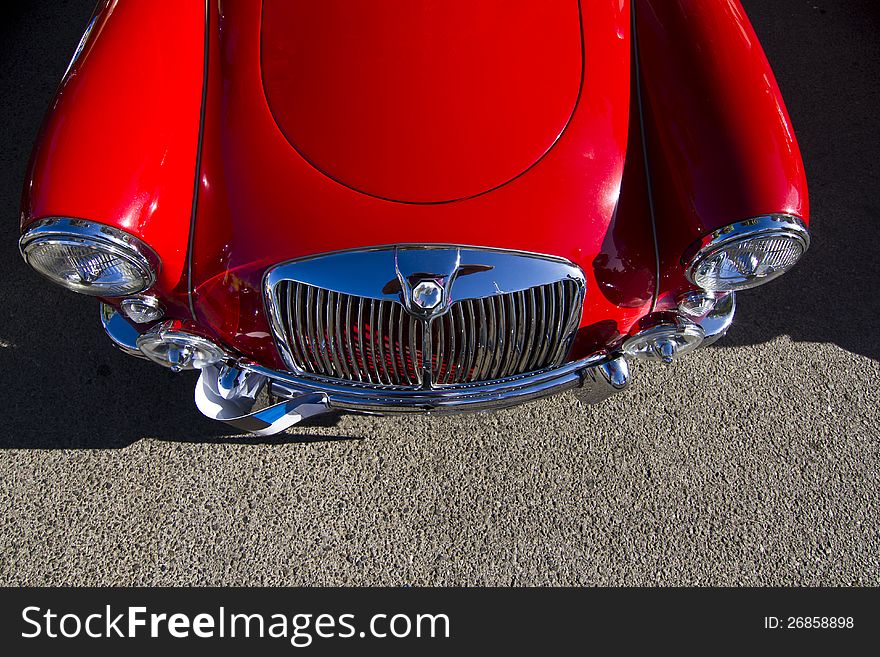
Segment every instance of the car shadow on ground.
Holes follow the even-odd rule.
[[[275,438],[253,440],[233,433],[224,425],[202,417],[193,404],[194,373],[174,374],[153,364],[121,354],[109,344],[99,324],[96,301],[55,288],[27,269],[17,251],[19,197],[28,156],[42,116],[93,7],[93,0],[66,3],[22,4],[7,17],[0,44],[5,69],[0,84],[0,123],[2,179],[0,183],[0,364],[0,448],[122,448],[144,437],[175,441],[284,443],[351,439],[343,436],[311,436],[294,431]],[[860,25],[845,16],[835,23],[834,33],[823,33],[825,16],[817,12],[815,30],[794,40],[781,38],[785,12],[745,2],[777,74],[798,132],[811,186],[813,217],[813,247],[797,269],[770,285],[740,294],[738,316],[732,332],[718,346],[758,344],[787,334],[797,341],[833,343],[851,352],[880,361],[876,324],[880,308],[877,246],[880,242],[880,192],[876,147],[878,87],[866,81],[880,79],[878,41],[863,34],[876,25]],[[833,59],[821,44],[829,38],[849,46],[835,49]],[[339,416],[313,420],[333,427]]]
[[[192,399],[197,372],[174,373],[147,361],[128,356],[110,345],[98,321],[96,301],[58,290],[26,271],[21,294],[3,296],[8,315],[0,324],[0,393],[4,417],[0,430],[0,448],[122,448],[144,437],[187,442],[282,443],[350,439],[343,436],[314,436],[291,431],[274,437],[250,438],[236,433],[228,426],[201,416]],[[339,416],[335,414],[310,419],[304,426],[336,426]],[[17,256],[5,259],[4,265],[25,266]]]

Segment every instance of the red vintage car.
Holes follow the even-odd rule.
[[[739,0],[277,0],[199,1],[106,0],[98,6],[68,68],[35,148],[23,196],[20,249],[28,265],[57,284],[99,298],[102,324],[117,347],[175,370],[201,369],[195,400],[203,412],[240,429],[268,435],[328,409],[365,413],[484,410],[571,389],[590,403],[629,386],[628,358],[671,360],[723,336],[734,316],[736,292],[768,282],[791,268],[809,247],[807,187],[799,148],[771,70]],[[255,396],[267,386],[276,403],[255,411]]]

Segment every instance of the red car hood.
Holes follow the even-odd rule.
[[[621,191],[631,134],[630,7],[624,0],[490,1],[486,2],[389,0],[385,2],[265,0],[260,3],[226,3],[212,9],[209,62],[194,238],[191,248],[193,298],[197,319],[227,343],[263,361],[277,360],[264,317],[260,284],[266,267],[289,259],[337,250],[398,243],[449,243],[514,249],[563,256],[579,265],[588,277],[583,326],[603,326],[606,333],[626,331],[652,299],[655,265],[650,226],[639,200],[624,202]]]
[[[388,0],[381,2],[264,0],[261,43],[263,84],[272,114],[290,144],[311,164],[340,183],[373,196],[416,203],[440,202],[470,197],[507,183],[542,157],[565,128],[577,102],[582,76],[582,42],[578,4],[573,0],[538,2],[531,0]]]

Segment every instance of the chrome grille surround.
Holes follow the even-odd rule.
[[[387,389],[414,390],[477,385],[560,366],[568,354],[581,317],[586,283],[581,269],[563,259],[521,252],[442,245],[404,245],[330,253],[280,264],[268,270],[263,288],[274,337],[288,370],[300,376],[339,385]],[[413,289],[422,281],[433,281],[443,288],[442,302],[427,311],[411,302]]]

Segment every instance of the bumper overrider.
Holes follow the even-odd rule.
[[[264,281],[266,304],[274,336],[287,369],[279,371],[231,354],[205,339],[179,330],[174,321],[162,322],[141,333],[111,305],[101,304],[102,323],[111,340],[127,353],[152,359],[174,369],[198,368],[201,372],[195,393],[196,405],[205,415],[259,436],[278,433],[306,418],[335,410],[365,414],[389,414],[423,412],[453,413],[499,409],[569,390],[585,403],[596,403],[630,386],[629,357],[666,359],[721,338],[731,323],[735,309],[733,292],[712,297],[700,316],[660,315],[615,351],[598,353],[573,361],[566,360],[580,320],[585,290],[584,274],[568,261],[526,253],[448,246],[396,246],[323,255],[279,265],[269,270]],[[257,396],[265,389],[278,402],[255,411]]]

